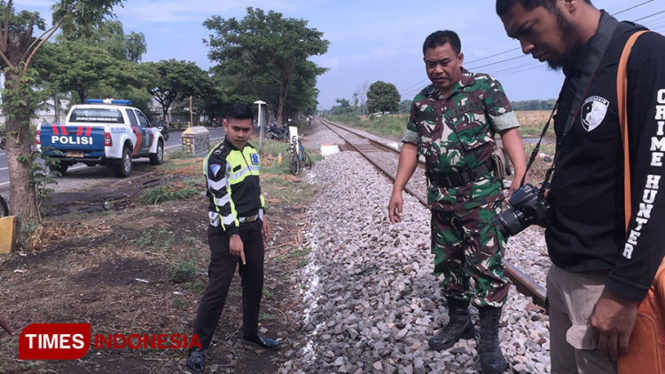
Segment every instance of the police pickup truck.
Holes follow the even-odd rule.
[[[65,125],[51,125],[45,124],[38,126],[36,136],[37,145],[47,157],[60,159],[59,166],[51,168],[64,175],[69,166],[81,162],[88,166],[105,165],[113,169],[118,177],[128,177],[132,169],[132,158],[149,157],[151,165],[163,163],[164,139],[158,128],[152,127],[146,116],[138,109],[131,106],[132,102],[128,100],[90,99],[83,104],[74,105],[67,115]]]

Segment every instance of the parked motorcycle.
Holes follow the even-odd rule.
[[[275,124],[269,126],[267,131],[266,133],[266,137],[271,140],[288,141],[288,128],[285,126],[281,127],[277,127]]]
[[[168,126],[169,125],[165,123],[163,124],[158,124],[157,127],[159,129],[163,136],[165,141],[168,141],[169,137]]]

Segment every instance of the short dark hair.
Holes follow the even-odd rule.
[[[425,40],[423,44],[423,55],[425,55],[427,49],[434,48],[445,45],[445,44],[449,43],[454,52],[458,55],[461,51],[461,42],[459,36],[454,31],[446,30],[443,31],[439,30],[429,35]]]
[[[226,119],[236,119],[243,120],[248,119],[253,120],[253,112],[252,107],[246,104],[240,103],[234,103],[229,106],[226,113]]]
[[[513,7],[518,1],[522,6],[526,10],[532,10],[538,7],[543,7],[548,10],[554,9],[556,5],[556,0],[496,0],[496,12],[499,17],[505,16]],[[583,0],[588,4],[592,4],[590,0]]]

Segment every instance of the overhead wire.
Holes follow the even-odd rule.
[[[466,64],[469,68],[475,70],[481,68],[493,67],[505,63],[521,59],[529,56],[524,54],[516,57],[512,57],[486,64],[473,66],[474,63],[487,60],[498,56],[513,52],[521,49],[521,47],[517,47],[468,62]],[[522,64],[518,66],[512,65],[506,68],[499,68],[499,70],[491,69],[493,74],[500,72],[505,76],[523,72],[544,66],[533,59],[526,64]],[[408,95],[414,92],[417,92],[424,87],[423,84],[429,80],[425,79],[417,83],[408,87],[400,92],[400,96]],[[655,1],[656,0],[649,0],[610,14],[613,16],[635,9]],[[633,20],[633,22],[637,22],[665,13],[665,10]],[[651,28],[655,31],[663,32],[653,27]],[[413,87],[418,87],[414,89]]]

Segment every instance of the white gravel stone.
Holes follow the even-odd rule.
[[[430,212],[411,196],[404,192],[403,221],[394,225],[389,222],[387,206],[393,183],[355,152],[341,152],[316,163],[307,176],[309,182],[318,185],[318,195],[308,214],[310,227],[303,244],[311,249],[310,262],[300,274],[303,303],[300,316],[306,340],[292,360],[284,364],[279,373],[329,373],[333,366],[338,372],[359,373],[381,372],[390,373],[475,373],[479,371],[475,340],[461,340],[450,350],[438,352],[429,349],[427,340],[447,322],[447,308],[437,280],[433,275],[433,257],[429,250]],[[548,317],[512,286],[502,318],[500,333],[501,347],[513,372],[549,373],[549,344]],[[509,240],[505,254],[515,266],[544,286],[546,273],[549,266],[542,229],[530,227]],[[333,132],[320,130],[305,138],[304,145],[315,151],[321,143],[343,144]],[[396,170],[396,157],[375,151],[374,160],[385,160],[387,170]],[[416,189],[422,177],[414,175],[413,184]],[[478,319],[476,308],[471,308],[473,321]]]

